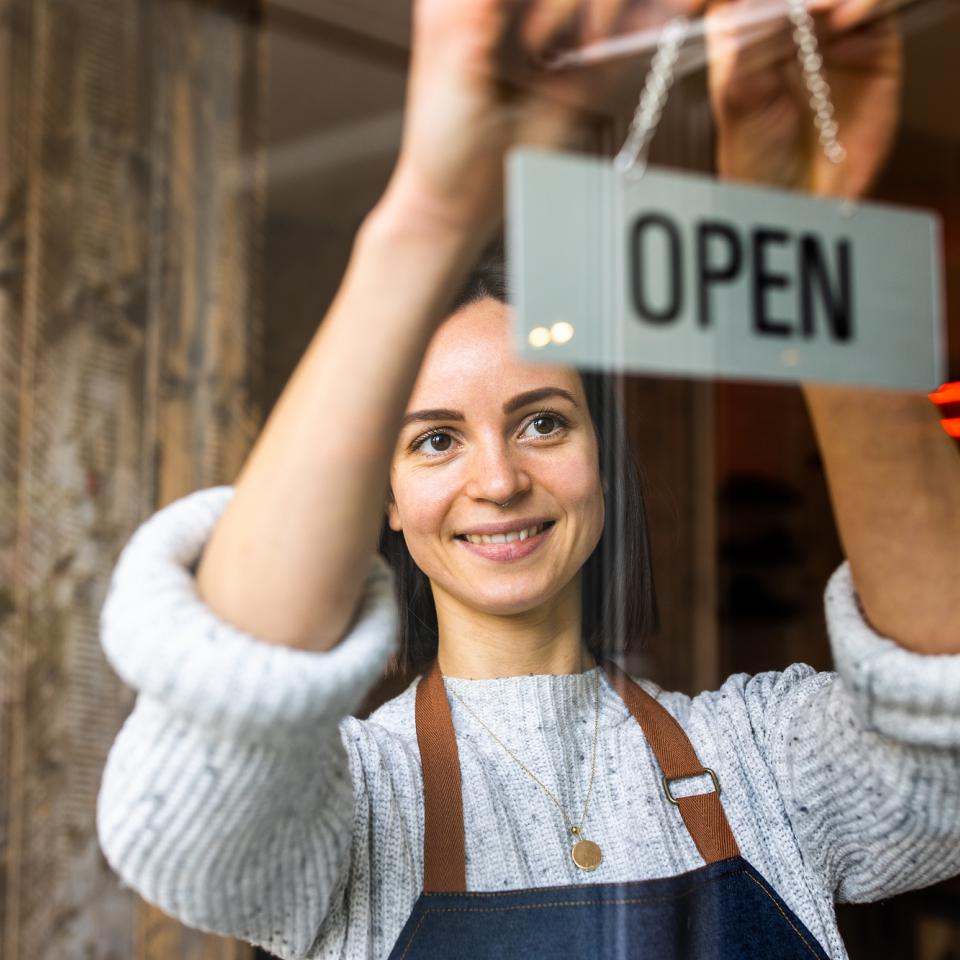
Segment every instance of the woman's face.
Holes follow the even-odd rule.
[[[604,510],[596,440],[580,376],[573,368],[530,364],[514,357],[509,344],[507,307],[494,299],[486,299],[462,308],[439,328],[428,348],[408,406],[391,467],[392,499],[387,508],[391,529],[402,532],[413,560],[431,581],[438,608],[452,602],[484,613],[513,614],[528,612],[557,599],[564,589],[579,589],[576,575],[598,542],[603,528]],[[508,542],[476,542],[495,533]]]

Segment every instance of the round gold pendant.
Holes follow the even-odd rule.
[[[596,869],[600,864],[602,860],[602,854],[601,850],[597,844],[591,841],[584,839],[580,839],[573,847],[571,851],[572,860],[577,867],[586,871],[591,871]]]

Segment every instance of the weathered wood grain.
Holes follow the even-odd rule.
[[[198,487],[232,480],[259,426],[259,248],[263,198],[257,182],[238,193],[230,173],[257,151],[260,38],[249,19],[226,15],[222,9],[150,0],[0,0],[0,541],[0,911],[0,952],[6,958],[152,958],[250,957],[250,948],[187,931],[136,901],[109,870],[97,846],[94,815],[102,762],[133,699],[102,657],[98,639],[99,612],[116,555],[137,524],[161,505]]]

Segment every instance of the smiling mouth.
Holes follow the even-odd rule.
[[[497,534],[487,535],[459,534],[454,538],[476,544],[500,544],[518,541],[522,542],[540,533],[554,525],[555,521],[548,521],[520,530]]]

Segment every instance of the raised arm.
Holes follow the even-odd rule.
[[[100,846],[114,871],[152,903],[191,926],[244,938],[284,958],[367,954],[361,943],[379,922],[364,884],[415,894],[420,875],[371,876],[364,833],[371,825],[369,782],[383,783],[380,748],[346,732],[363,722],[346,719],[382,671],[396,638],[395,606],[389,569],[375,555],[395,438],[425,347],[456,288],[499,218],[503,155],[518,140],[555,141],[567,130],[568,110],[555,97],[580,80],[538,81],[533,56],[553,37],[554,0],[518,5],[512,0],[420,0],[416,8],[413,63],[400,161],[384,197],[360,228],[343,284],[234,485],[198,491],[160,510],[134,533],[118,561],[101,617],[101,642],[115,670],[139,695],[111,750],[98,797],[97,824]],[[507,93],[501,83],[500,59],[511,60],[504,38],[513,37],[512,61],[529,85]],[[509,21],[519,8],[531,15],[534,38],[516,36]],[[391,821],[398,850],[411,834],[399,816]],[[603,1],[612,24],[616,5]]]
[[[376,543],[388,486],[388,468],[398,429],[426,345],[462,277],[500,217],[504,152],[515,141],[556,142],[568,132],[571,114],[568,104],[585,82],[580,76],[540,76],[535,58],[577,13],[576,5],[537,0],[519,5],[509,0],[421,0],[415,5],[413,56],[401,154],[387,193],[360,229],[340,291],[267,422],[235,484],[235,496],[208,543],[197,574],[201,595],[219,615],[266,641],[313,650],[330,649],[350,623]],[[620,2],[591,2],[583,4],[603,13],[595,28],[613,25]],[[511,29],[521,11],[522,31]]]
[[[839,532],[849,561],[833,575],[826,594],[826,612],[836,674],[818,673],[799,663],[781,673],[731,677],[724,690],[742,689],[746,723],[762,746],[812,882],[824,884],[830,899],[861,902],[880,899],[955,875],[960,868],[960,625],[955,598],[960,575],[956,545],[960,540],[960,459],[924,395],[806,384],[804,390],[825,464]],[[813,0],[827,78],[833,89],[840,139],[847,151],[847,163],[834,167],[818,148],[807,101],[783,81],[783,70],[799,72],[786,30],[764,50],[744,50],[733,22],[750,0],[732,0],[714,11],[708,36],[712,49],[711,89],[718,123],[718,164],[724,175],[805,189],[818,194],[856,197],[865,194],[886,158],[896,125],[901,73],[900,44],[893,19],[874,17],[882,5],[876,1]]]
[[[955,599],[960,570],[960,458],[953,442],[938,428],[935,410],[924,395],[808,384],[803,388],[824,461],[839,532],[868,621],[881,633],[916,652],[960,653],[960,609]],[[786,30],[764,44],[747,48],[736,25],[743,8],[755,0],[734,0],[715,7],[710,17],[711,88],[718,125],[718,166],[724,175],[806,189],[816,194],[856,197],[866,194],[885,160],[896,129],[902,70],[900,39],[892,15],[878,16],[884,6],[879,0],[845,3],[834,0],[817,0],[809,5],[816,14],[826,77],[832,88],[840,137],[848,158],[837,166],[827,159],[813,135],[812,110],[802,95],[795,49]],[[783,83],[783,68],[795,74],[796,84]]]
[[[376,544],[387,492],[388,468],[399,424],[425,348],[443,308],[473,251],[473,238],[440,222],[430,222],[407,199],[385,199],[360,229],[345,278],[330,311],[313,338],[235,482],[235,495],[207,543],[197,574],[199,591],[207,604],[224,619],[267,642],[316,651],[329,649],[342,637],[353,616]]]
[[[940,429],[936,410],[924,395],[809,386],[804,389],[824,460],[839,531],[866,617],[878,632],[910,650],[930,654],[960,654],[960,605],[957,601],[960,570],[960,457],[955,443]]]

